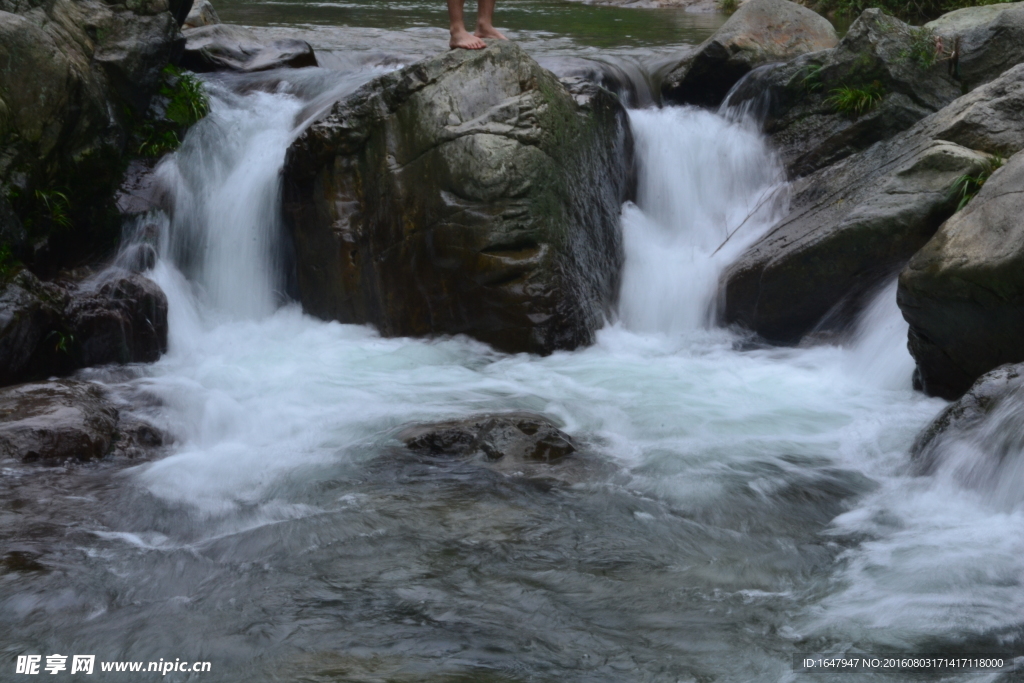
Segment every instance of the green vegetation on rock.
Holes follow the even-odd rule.
[[[992,174],[1005,164],[1005,159],[997,155],[989,158],[983,165],[980,171],[975,174],[965,174],[957,178],[950,192],[951,196],[959,199],[956,211],[962,210],[978,193]]]
[[[175,150],[180,146],[185,130],[209,114],[209,101],[202,82],[193,74],[169,65],[162,70],[164,82],[145,120],[136,126],[135,135],[138,142],[136,149],[138,154],[145,157],[157,158]]]
[[[914,22],[928,22],[948,12],[963,8],[994,4],[998,4],[1001,0],[822,0],[818,2],[808,3],[812,8],[821,13],[849,19],[855,18],[867,9],[876,7],[905,21]]]
[[[876,81],[868,85],[862,87],[842,86],[830,91],[830,96],[825,100],[825,104],[830,107],[837,113],[850,115],[854,117],[860,116],[870,111],[883,100],[884,92],[880,82]]]

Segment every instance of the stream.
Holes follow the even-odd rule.
[[[895,282],[881,289],[847,337],[812,346],[779,349],[715,325],[719,274],[786,210],[786,176],[753,121],[690,108],[653,108],[649,76],[675,52],[708,36],[723,19],[666,10],[627,10],[540,0],[498,2],[498,25],[556,73],[596,69],[617,80],[630,103],[639,172],[638,199],[621,210],[626,261],[617,313],[589,348],[544,357],[502,354],[468,338],[382,338],[371,328],[311,319],[288,297],[287,249],[280,214],[280,170],[289,141],[327,104],[380,74],[445,48],[442,5],[434,2],[228,2],[217,6],[223,20],[255,25],[268,36],[306,31],[326,68],[206,78],[213,110],[157,170],[174,195],[174,214],[146,217],[159,228],[160,259],[151,274],[170,298],[170,351],[156,364],[82,371],[176,438],[163,457],[149,462],[57,468],[13,464],[0,475],[0,543],[25,566],[0,571],[0,651],[9,658],[27,653],[95,654],[98,660],[199,660],[213,663],[210,673],[100,674],[98,680],[232,681],[635,682],[852,681],[858,674],[794,672],[796,653],[1005,653],[1024,644],[1024,503],[942,473],[916,477],[907,453],[916,435],[946,404],[913,391],[905,325],[895,302]],[[523,472],[414,455],[394,439],[401,425],[508,409],[543,412],[583,445],[584,456]],[[997,674],[963,673],[912,680],[1001,681]],[[908,675],[878,673],[870,681],[905,681]]]

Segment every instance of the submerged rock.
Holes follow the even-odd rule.
[[[0,389],[0,457],[52,465],[74,460],[84,461],[98,459],[114,452],[129,456],[138,455],[140,451],[161,446],[166,438],[158,429],[135,418],[121,418],[119,411],[98,385],[74,380],[61,380],[34,384],[26,384]]]
[[[1004,168],[997,170],[965,208],[947,221],[936,234],[911,260],[899,277],[898,303],[910,326],[909,347],[918,365],[918,379],[923,390],[932,395],[954,398],[965,392],[979,376],[1000,365],[1024,361],[1024,241],[1024,156],[1024,152],[1012,156]]]
[[[517,462],[552,462],[577,451],[572,438],[557,428],[553,422],[542,415],[530,413],[505,413],[476,416],[464,419],[412,426],[403,429],[397,436],[409,449],[432,456],[455,456],[468,457],[481,454],[490,460],[504,459]]]
[[[42,377],[67,374],[79,368],[109,363],[150,362],[157,360],[167,347],[167,298],[156,284],[141,275],[124,272],[112,275],[101,281],[84,284],[64,283],[44,283],[25,269],[0,289],[0,386]]]
[[[1003,154],[1024,148],[1024,64],[914,125],[910,130],[795,182],[790,213],[756,243],[722,275],[725,295],[724,321],[745,326],[772,341],[792,344],[820,325],[842,327],[858,309],[866,294],[897,272],[955,210],[959,201],[953,189],[960,176],[977,174],[987,166],[990,154]]]
[[[307,42],[295,39],[276,40],[268,44],[261,43],[254,33],[240,26],[217,23],[183,31],[186,41],[180,64],[184,67],[198,73],[224,70],[244,72],[255,72],[281,68],[300,68],[318,65],[313,49]]]
[[[623,258],[619,222],[620,205],[632,193],[631,140],[626,113],[616,97],[597,86],[580,83],[573,93],[511,42],[500,41],[481,51],[450,51],[380,78],[338,103],[295,142],[288,151],[284,172],[284,207],[294,237],[300,298],[309,314],[348,323],[372,323],[385,335],[467,334],[507,352],[549,353],[590,343],[615,298]]]
[[[838,36],[828,20],[809,9],[788,0],[747,0],[718,31],[678,63],[665,77],[662,86],[663,98],[673,102],[712,106],[718,105],[733,86],[755,67],[766,63],[787,60],[802,54],[833,48],[838,42]]]

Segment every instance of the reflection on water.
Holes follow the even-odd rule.
[[[688,13],[678,9],[629,9],[589,5],[558,0],[502,0],[497,4],[496,25],[512,32],[510,37],[540,36],[569,38],[579,46],[601,47],[656,47],[665,45],[698,44],[725,22],[726,16]],[[307,24],[400,30],[432,27],[447,32],[448,20],[444,0],[341,0],[337,2],[308,2],[304,0],[218,0],[215,4],[222,21],[257,26],[274,26]],[[475,0],[466,0],[467,24],[475,21]]]

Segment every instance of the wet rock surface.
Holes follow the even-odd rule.
[[[492,461],[545,463],[559,460],[577,451],[572,438],[557,428],[554,423],[542,415],[530,413],[505,413],[476,416],[464,419],[412,426],[403,429],[397,436],[409,449],[426,455],[464,457],[481,455]]]
[[[181,48],[179,27],[188,6],[179,0],[155,0],[143,3],[102,2],[95,0],[55,0],[49,3],[0,1],[0,118],[0,194],[11,197],[16,214],[28,218],[21,239],[8,241],[21,258],[60,264],[77,263],[110,249],[117,237],[117,226],[110,221],[110,194],[119,179],[131,127],[162,84],[161,71]]]
[[[993,174],[967,206],[948,220],[935,235],[910,261],[899,277],[898,304],[910,325],[909,348],[918,365],[918,383],[927,393],[952,399],[965,392],[980,375],[1002,364],[1024,361],[1024,252],[1024,153],[1018,153]]]
[[[829,21],[811,10],[788,0],[747,0],[715,34],[682,60],[665,76],[662,86],[663,97],[670,102],[714,106],[718,105],[733,86],[753,68],[767,63],[788,60],[801,54],[834,48],[838,42],[837,34]]]
[[[545,353],[589,344],[615,299],[623,259],[619,223],[620,204],[632,194],[631,139],[625,111],[614,94],[582,82],[571,91],[510,42],[501,41],[482,51],[453,51],[379,78],[336,105],[289,148],[284,173],[284,205],[295,243],[300,297],[306,311],[319,317],[349,323],[373,323],[386,336],[467,334],[505,351]]]
[[[886,278],[895,275],[953,213],[959,201],[952,188],[961,175],[975,175],[989,163],[989,155],[1011,153],[1024,148],[1024,65],[1013,68],[995,81],[977,89],[896,136],[795,182],[790,214],[760,239],[722,276],[727,298],[723,319],[752,329],[771,341],[793,343],[822,324],[842,327],[858,309],[864,297]]]
[[[82,283],[64,282],[43,282],[24,269],[0,289],[0,386],[53,375],[65,375],[78,368],[109,363],[150,362],[156,361],[167,348],[167,298],[158,286],[142,275],[122,271]]]
[[[763,126],[792,176],[807,175],[911,127],[914,123],[946,106],[962,94],[962,84],[949,74],[948,64],[936,53],[932,35],[927,30],[910,26],[876,9],[869,9],[857,19],[835,49],[804,55],[783,64],[765,67],[750,74],[729,98],[729,105],[750,107],[763,121]],[[876,94],[878,101],[870,110],[859,114],[839,111],[831,98],[843,87]]]
[[[280,68],[301,68],[319,65],[313,50],[307,41],[293,39],[279,39],[266,44],[262,43],[254,33],[243,27],[219,23],[183,30],[186,41],[180,63],[183,67],[199,73],[224,70],[243,72],[257,72]]]
[[[18,385],[0,389],[0,457],[53,466],[70,461],[85,461],[98,459],[114,453],[132,457],[143,451],[165,444],[166,436],[155,427],[134,417],[122,417],[114,402],[110,400],[99,385],[75,380],[59,380],[40,383]]]
[[[194,1],[182,27],[184,29],[196,28],[221,23],[219,17],[212,4],[209,0],[194,0]]]

